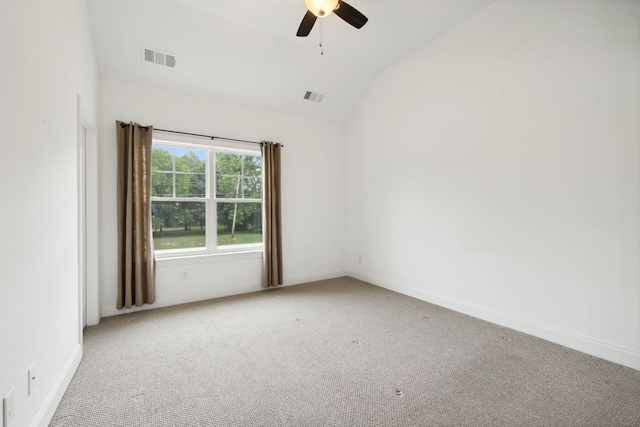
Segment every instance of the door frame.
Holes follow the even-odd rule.
[[[77,153],[78,183],[77,187],[78,199],[78,320],[79,328],[78,335],[79,343],[82,345],[84,325],[98,325],[100,318],[99,293],[99,275],[98,216],[98,198],[97,123],[95,113],[82,100],[80,95],[77,95]]]

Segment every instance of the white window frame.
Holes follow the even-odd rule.
[[[153,137],[153,147],[158,145],[206,151],[207,172],[206,179],[206,197],[169,197],[151,196],[151,202],[201,202],[205,204],[206,219],[205,232],[205,248],[190,248],[166,250],[154,250],[156,259],[187,257],[194,257],[210,255],[262,251],[264,247],[263,243],[229,245],[225,246],[217,246],[217,206],[218,202],[235,203],[260,203],[262,211],[262,221],[264,221],[264,210],[263,198],[257,199],[231,199],[217,198],[215,192],[216,171],[215,158],[216,153],[220,152],[252,156],[261,156],[260,147],[251,144],[222,141],[211,141],[196,137],[157,132],[159,133]]]

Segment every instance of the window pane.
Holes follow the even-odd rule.
[[[240,190],[241,177],[236,175],[224,175],[217,173],[216,176],[216,197],[221,198],[240,198],[241,196]]]
[[[172,147],[158,145],[154,145],[152,151],[152,171],[173,171],[173,164],[174,148]]]
[[[207,151],[203,150],[159,145],[154,145],[152,153],[152,195],[158,197],[192,197],[205,198],[207,189],[206,178]]]
[[[239,175],[242,169],[241,160],[242,156],[237,154],[221,152],[218,152],[216,156],[216,169],[217,173],[221,174],[230,175]]]
[[[194,248],[206,248],[206,243],[205,233],[206,231],[206,204],[202,202],[157,202],[155,200],[152,204],[152,218],[154,249],[159,250]]]
[[[261,174],[262,160],[260,156],[251,156],[220,152],[216,156],[216,197],[221,198],[244,198],[259,199],[262,197]]]
[[[164,172],[152,172],[152,196],[173,197],[173,174]]]
[[[260,177],[245,177],[243,182],[244,184],[243,189],[244,187],[244,198],[253,199],[262,199],[262,181]]]
[[[244,172],[244,198],[262,199],[262,181],[261,176],[262,170],[262,160],[260,156],[244,156],[244,162],[243,166]]]
[[[241,172],[242,168],[241,159],[242,156],[230,153],[220,152],[216,154],[216,197],[221,198],[240,198],[241,185]]]
[[[262,243],[262,220],[261,203],[230,203],[222,202],[217,204],[217,245],[222,246],[242,244],[249,244]]]
[[[186,148],[181,148],[175,147],[176,168],[176,172],[195,172],[204,173],[206,165],[206,151]]]
[[[176,197],[206,197],[206,174],[193,174],[189,173],[187,174],[176,174]]]

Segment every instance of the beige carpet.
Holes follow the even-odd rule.
[[[489,426],[640,426],[640,372],[349,278],[345,278],[103,319],[100,325],[86,329],[83,360],[50,425],[59,426]]]

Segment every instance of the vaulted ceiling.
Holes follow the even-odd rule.
[[[350,0],[346,1],[369,18],[368,23],[358,31],[333,14],[322,20],[324,55],[319,54],[320,26],[318,21],[308,38],[296,37],[296,31],[306,11],[304,0],[88,0],[90,23],[100,72],[103,76],[213,97],[217,99],[331,121],[346,122],[379,72],[474,14],[494,0]],[[142,45],[175,54],[177,61],[175,68],[162,67],[143,61]],[[325,95],[321,103],[315,103],[302,99],[307,90]]]

